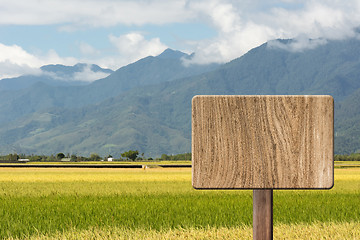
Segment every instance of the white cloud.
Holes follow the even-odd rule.
[[[276,36],[275,31],[265,24],[256,23],[250,20],[243,20],[240,13],[244,12],[236,8],[237,7],[229,2],[213,0],[211,1],[203,1],[193,4],[193,8],[197,10],[202,14],[209,17],[207,18],[218,31],[218,36],[212,39],[197,42],[195,49],[195,56],[190,62],[186,61],[187,64],[192,63],[197,63],[201,64],[215,62],[225,62],[240,56],[252,48],[259,45],[268,40]]]
[[[43,71],[39,70],[37,74],[41,75],[45,75],[50,77],[53,79],[61,81],[69,81],[67,82],[74,81],[91,82],[100,79],[104,78],[110,75],[110,73],[107,73],[99,71],[95,72],[91,69],[92,65],[90,64],[81,64],[81,68],[76,72],[55,72],[43,70]]]
[[[73,64],[77,61],[73,58],[62,58],[53,50],[48,51],[46,55],[42,56],[37,56],[29,53],[19,46],[17,45],[5,45],[0,43],[0,79],[19,76],[25,74],[39,74],[40,72],[39,68],[43,65],[52,63],[69,64]]]
[[[36,75],[41,74],[41,73],[40,69],[36,68],[33,68],[28,65],[23,65],[15,64],[9,61],[10,60],[7,60],[0,62],[0,70],[1,68],[0,75],[0,80],[6,78],[10,78],[19,76],[25,74],[29,74]]]
[[[108,73],[100,72],[93,72],[91,69],[91,65],[86,65],[82,71],[76,72],[70,76],[63,76],[50,72],[44,72],[40,70],[41,66],[49,64],[56,64],[73,65],[79,62],[76,58],[62,58],[53,50],[48,51],[45,55],[39,56],[32,54],[26,51],[18,45],[5,45],[0,43],[0,79],[16,77],[22,75],[40,75],[45,74],[50,76],[58,80],[62,80],[71,81],[73,80],[90,82],[98,79],[103,78],[109,75]],[[98,50],[92,48],[90,45],[82,44],[81,46],[89,53],[96,53]]]
[[[277,48],[293,52],[298,52],[303,51],[309,49],[313,49],[321,45],[323,45],[327,43],[327,39],[309,39],[308,37],[304,36],[300,36],[296,38],[291,40],[290,43],[285,44],[278,40],[273,40],[269,41],[267,47],[270,48]]]
[[[38,65],[40,61],[39,59],[32,55],[27,52],[19,46],[17,45],[10,45],[12,46],[5,45],[0,43],[0,62],[4,62],[7,61],[14,64],[22,65],[26,64],[31,66]]]
[[[109,37],[110,42],[115,46],[120,54],[119,60],[121,65],[138,60],[141,58],[148,56],[154,56],[159,54],[165,50],[167,46],[161,42],[159,38],[153,38],[149,40],[145,39],[145,38],[141,33],[132,32],[118,37],[111,35]],[[119,62],[118,65],[119,67]]]
[[[108,73],[100,72],[101,71],[95,72],[91,70],[91,65],[89,65],[87,64],[81,72],[75,72],[73,76],[73,80],[81,81],[90,82],[106,77],[111,74]]]
[[[297,38],[289,50],[294,51],[314,47],[326,40],[333,39],[340,39],[357,36],[353,29],[360,26],[360,0],[326,0],[322,1],[310,0],[271,0],[267,1],[259,0],[166,0],[105,0],[100,2],[95,0],[20,0],[16,1],[0,0],[0,25],[8,24],[15,25],[49,25],[54,24],[62,31],[75,31],[86,28],[95,28],[124,25],[131,26],[149,26],[154,25],[161,26],[165,24],[199,22],[207,24],[217,31],[217,35],[213,38],[187,42],[188,51],[195,51],[195,56],[191,63],[225,62],[240,56],[255,47],[267,41],[279,38]],[[157,55],[167,47],[160,38],[146,39],[142,33],[133,32],[119,36],[110,35],[109,40],[119,52],[109,55],[84,42],[79,43],[79,49],[86,61],[113,68],[117,68],[149,55]],[[46,61],[55,60],[59,63],[69,61],[49,52],[46,56],[37,56],[27,53],[17,46],[11,46],[15,56],[0,60],[4,65],[7,60],[7,65],[14,64],[20,68],[26,65],[31,68],[44,64],[51,63]],[[322,39],[319,43],[305,39]],[[273,42],[273,48],[277,43]]]
[[[100,51],[96,49],[92,46],[89,44],[85,42],[80,42],[79,44],[79,48],[80,52],[84,55],[99,55],[100,53]]]
[[[113,26],[119,24],[134,24],[138,25],[145,24],[162,24],[170,22],[183,21],[192,17],[191,11],[186,10],[187,1],[183,0],[161,0],[145,1],[141,0],[137,1],[125,0],[118,1],[112,0],[105,0],[100,2],[95,0],[53,0],[49,1],[29,0],[20,0],[14,1],[0,0],[0,6],[5,6],[0,8],[0,24],[42,25],[53,24],[64,24],[64,30],[74,29],[79,26]]]
[[[311,38],[343,39],[345,38],[354,36],[354,28],[360,26],[360,10],[359,1],[349,0],[345,2],[341,1],[324,1],[320,2],[314,1],[306,1],[304,8],[295,10],[288,10],[279,8],[275,8],[262,20],[269,21],[273,24],[273,28],[282,29],[285,36],[294,37],[303,34]]]
[[[84,57],[80,59],[80,62],[84,62],[96,64],[104,68],[117,69],[130,63],[139,60],[148,56],[156,56],[163,52],[168,46],[161,42],[159,38],[154,38],[146,39],[142,33],[136,32],[132,32],[118,36],[115,36],[111,34],[107,37],[112,46],[111,49],[99,50],[86,43],[82,42],[79,44],[79,48]]]
[[[0,43],[0,79],[18,76],[24,74],[37,74],[39,70],[37,68],[41,61],[37,58],[24,50],[20,46],[14,45],[10,46],[6,45]]]
[[[293,51],[299,51],[303,49],[310,49],[315,47],[320,44],[324,44],[326,40],[343,39],[356,36],[355,28],[360,26],[360,1],[355,0],[341,1],[336,0],[318,1],[311,0],[303,1],[269,1],[265,7],[264,1],[236,1],[204,0],[189,4],[191,9],[197,11],[199,16],[203,16],[211,24],[217,29],[218,35],[214,38],[196,42],[190,42],[188,46],[193,47],[196,54],[191,63],[226,62],[242,55],[251,49],[267,41],[279,38],[296,38],[291,47],[286,49]],[[273,42],[272,48],[280,45]],[[321,39],[309,41],[308,38],[315,39]]]

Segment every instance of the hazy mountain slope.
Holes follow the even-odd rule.
[[[75,75],[85,71],[86,70],[91,71],[94,73],[98,73],[111,74],[113,71],[109,69],[105,69],[93,64],[92,65],[84,64],[77,64],[73,66],[66,66],[58,64],[56,65],[46,65],[41,67],[38,74],[32,75],[26,75],[18,77],[12,78],[2,79],[0,82],[0,91],[10,91],[23,89],[31,87],[34,84],[38,82],[42,82],[48,85],[53,86],[77,86],[86,85],[90,83],[87,79],[81,79],[81,75]],[[77,80],[73,78],[77,76]]]
[[[233,83],[229,88],[238,89],[246,89],[247,93],[295,94],[330,94],[340,99],[360,87],[360,82],[358,78],[360,71],[360,55],[354,54],[360,50],[360,41],[352,39],[344,41],[331,41],[314,49],[304,50],[300,52],[292,52],[273,47],[267,43],[257,48],[252,50],[241,58],[234,60],[224,67],[228,69],[225,77],[228,83]]]
[[[169,49],[166,49],[163,53],[155,57],[151,56],[142,59],[134,63],[128,65],[117,70],[107,78],[99,80],[83,88],[82,94],[89,92],[95,93],[92,96],[92,101],[96,102],[107,98],[116,96],[124,92],[136,87],[150,85],[172,81],[176,79],[187,77],[200,74],[206,72],[216,69],[219,65],[218,64],[198,65],[194,65],[184,66],[182,58],[191,58],[191,56],[181,52]]]
[[[335,148],[339,151],[337,152],[346,153],[360,152],[360,89],[358,89],[349,96],[343,101],[336,105],[335,112]]]
[[[58,108],[48,111],[34,113],[7,125],[7,128],[0,128],[0,135],[10,137],[0,139],[0,144],[3,149],[14,149],[18,152],[30,152],[50,154],[58,151],[73,153],[89,154],[95,152],[102,154],[118,154],[125,149],[135,148],[141,151],[146,149],[145,153],[153,156],[164,152],[168,152],[169,148],[181,150],[190,148],[190,144],[184,136],[182,131],[167,126],[161,123],[153,116],[159,113],[153,112],[146,102],[150,99],[134,94],[124,94],[116,98],[108,100],[98,105],[69,110]]]
[[[77,106],[78,102],[77,101],[77,93],[79,92],[80,86],[58,86],[56,87],[48,85],[42,82],[37,82],[28,88],[15,91],[10,91],[0,92],[0,123],[3,124],[14,121],[19,118],[32,113],[55,107],[62,107]]]
[[[335,123],[336,130],[335,151],[339,153],[350,152],[358,150],[360,122],[359,90],[360,86],[359,71],[360,58],[355,53],[360,51],[360,45],[358,40],[329,42],[316,48],[295,52],[288,51],[265,44],[250,51],[245,55],[226,64],[213,71],[197,75],[144,87],[137,87],[110,98],[92,105],[70,109],[67,108],[36,112],[10,124],[6,124],[0,127],[0,146],[4,149],[15,149],[19,152],[25,151],[50,154],[60,151],[72,153],[87,154],[94,152],[104,155],[110,153],[115,155],[130,149],[136,149],[149,155],[154,156],[164,153],[170,154],[190,151],[191,128],[191,98],[198,94],[332,94],[336,100]],[[291,41],[282,41],[286,44],[291,44]]]
[[[187,67],[182,64],[182,57],[189,58],[190,56],[181,52],[168,49],[156,57],[147,57],[129,65],[119,69],[107,77],[94,82],[85,86],[63,86],[56,84],[54,79],[49,79],[45,77],[26,76],[8,80],[14,81],[11,86],[15,86],[20,81],[26,79],[27,83],[16,88],[14,87],[10,90],[0,92],[0,123],[5,123],[8,121],[12,121],[24,115],[54,107],[76,108],[98,103],[108,98],[116,96],[132,88],[149,85],[156,83],[171,81],[179,77],[183,77],[201,73],[216,68],[218,64],[202,65],[196,65]],[[49,65],[42,67],[43,71],[54,73],[59,78],[65,79],[84,69],[88,65],[82,64],[78,64],[73,66],[53,65]],[[95,65],[90,65],[93,72],[103,71],[109,71],[100,68]],[[2,81],[6,81],[1,79],[0,86]]]

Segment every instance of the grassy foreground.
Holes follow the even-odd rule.
[[[102,229],[94,228],[86,230],[82,230],[72,229],[66,232],[57,232],[54,234],[40,234],[31,236],[29,239],[83,239],[112,239],[127,240],[150,239],[164,239],[168,240],[189,239],[200,239],[204,240],[213,239],[252,239],[252,226],[240,226],[242,227],[230,228],[221,227],[219,228],[206,228],[196,229],[192,228],[186,229],[181,228],[162,231],[138,229],[134,230],[115,227]],[[274,227],[274,239],[329,239],[333,240],[356,239],[360,239],[360,229],[358,223],[316,223],[312,224],[280,224]]]
[[[89,239],[228,239],[235,238],[252,239],[252,191],[194,191],[191,186],[191,169],[67,169],[10,169],[0,168],[0,238]],[[360,168],[335,169],[335,187],[331,190],[274,191],[274,239],[360,239]]]

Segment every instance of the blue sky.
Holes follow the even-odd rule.
[[[39,74],[38,67],[48,64],[58,64],[73,65],[79,62],[94,63],[114,70],[149,55],[158,55],[167,48],[171,48],[189,53],[196,52],[192,63],[199,64],[214,62],[227,62],[242,55],[252,48],[272,39],[281,38],[294,38],[299,39],[294,49],[298,51],[309,46],[308,38],[321,39],[320,44],[332,39],[342,39],[350,37],[358,37],[354,29],[360,26],[360,0],[339,1],[335,0],[314,1],[310,0],[183,0],[102,0],[0,0],[0,79],[25,74]]]

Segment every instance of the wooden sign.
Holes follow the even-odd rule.
[[[267,96],[253,95],[251,96],[195,96],[192,101],[192,177],[193,187],[199,189],[328,189],[332,187],[334,182],[333,171],[333,98],[329,96]]]

